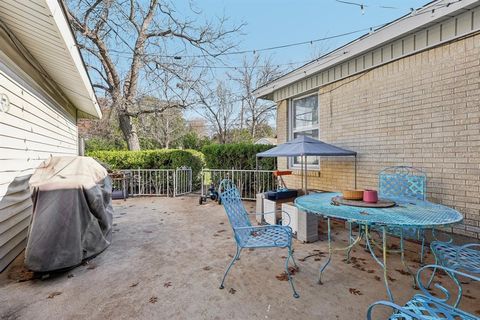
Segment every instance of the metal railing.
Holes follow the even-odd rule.
[[[192,192],[192,168],[182,167],[181,168],[177,168],[174,173],[174,196],[177,196],[187,194]]]
[[[120,170],[127,177],[126,182],[127,194],[130,196],[173,196],[173,197],[186,194],[192,192],[192,168],[183,167],[176,169],[136,169]]]
[[[242,170],[232,169],[228,170],[224,169],[203,169],[201,176],[201,190],[202,196],[205,196],[211,183],[218,189],[219,183],[224,179],[230,179],[236,185],[240,192],[243,200],[256,200],[256,194],[271,190],[277,190],[277,179],[273,175],[274,170]]]

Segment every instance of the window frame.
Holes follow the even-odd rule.
[[[320,95],[317,93],[310,93],[288,99],[288,111],[287,115],[288,119],[287,123],[288,127],[288,133],[287,131],[288,141],[293,139],[295,133],[308,131],[313,130],[318,130],[318,137],[320,137]],[[301,129],[294,129],[294,118],[293,114],[294,104],[293,106],[294,101],[307,98],[313,96],[317,96],[317,122],[309,126],[302,127]],[[294,164],[294,157],[288,157],[288,169],[301,169],[303,164]],[[320,170],[320,157],[316,157],[318,158],[318,164],[307,164],[307,170]]]

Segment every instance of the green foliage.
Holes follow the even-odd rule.
[[[186,149],[201,150],[202,146],[208,145],[212,143],[210,139],[206,137],[199,137],[197,133],[193,131],[186,133],[181,139],[180,144]]]
[[[127,150],[127,145],[125,141],[120,137],[118,138],[114,138],[110,139],[98,137],[96,137],[85,140],[85,152],[91,152],[101,150]]]
[[[239,143],[237,144],[213,144],[202,147],[202,153],[204,154],[206,166],[207,168],[222,169],[255,169],[256,165],[256,154],[272,148],[272,145],[260,145]],[[259,159],[259,169],[269,170],[273,170],[275,167],[274,159],[270,158]]]
[[[184,166],[192,168],[192,174],[194,178],[194,186],[199,185],[200,173],[204,164],[203,153],[193,150],[163,149],[158,150],[126,151],[97,151],[89,152],[87,155],[105,164],[112,170],[125,169],[175,169]]]

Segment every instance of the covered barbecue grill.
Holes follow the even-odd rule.
[[[33,214],[30,226],[25,258],[25,264],[31,271],[44,272],[68,268],[78,265],[84,260],[100,253],[110,245],[113,214],[111,198],[112,186],[106,170],[98,162],[88,157],[68,156],[70,157],[52,157],[41,164],[30,179],[30,184],[33,194]]]

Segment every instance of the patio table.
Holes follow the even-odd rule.
[[[437,227],[444,227],[459,223],[463,220],[462,214],[455,210],[446,206],[422,200],[398,198],[388,199],[396,202],[395,206],[388,208],[368,208],[334,204],[331,199],[342,194],[326,192],[310,194],[295,199],[295,205],[303,211],[323,216],[327,219],[328,233],[328,243],[329,253],[327,262],[320,269],[319,281],[321,285],[322,274],[330,262],[333,250],[342,250],[347,252],[347,261],[349,261],[351,249],[364,238],[366,246],[372,257],[383,269],[384,282],[389,299],[393,302],[393,297],[388,283],[387,272],[387,228],[408,228],[433,229]],[[339,219],[349,222],[349,245],[344,248],[333,249],[331,242],[331,227],[330,223],[332,218]],[[383,256],[380,261],[374,251],[374,246],[379,246],[372,238],[370,230],[372,226],[382,229],[382,250]],[[355,223],[360,226],[358,236],[352,237],[351,223]],[[404,261],[403,250],[400,250],[403,264],[408,270],[413,275]]]

